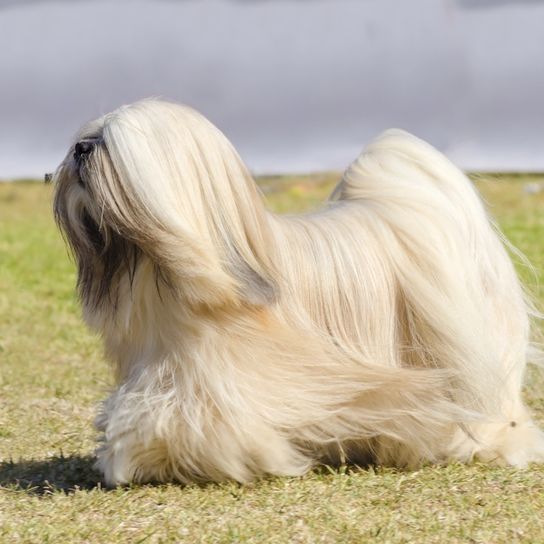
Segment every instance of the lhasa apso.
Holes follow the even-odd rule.
[[[544,440],[521,400],[521,391],[528,350],[531,312],[498,230],[492,225],[470,181],[440,153],[416,137],[395,129],[380,136],[350,165],[324,209],[304,216],[279,216],[267,211],[252,177],[225,136],[201,115],[186,107],[150,99],[121,108],[83,127],[56,174],[55,216],[77,260],[79,291],[87,324],[103,336],[107,355],[114,362],[116,389],[104,403],[96,424],[103,435],[96,462],[109,484],[151,481],[247,481],[264,474],[300,475],[317,463],[372,462],[405,466],[476,458],[520,466],[544,459]]]

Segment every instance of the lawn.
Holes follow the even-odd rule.
[[[177,485],[138,486],[105,490],[92,467],[95,435],[92,424],[96,406],[110,386],[110,372],[102,354],[99,340],[87,332],[81,321],[74,292],[75,271],[51,217],[52,187],[36,183],[0,184],[0,542],[188,542],[242,542],[265,543],[300,542],[476,542],[480,543],[544,542],[544,465],[522,470],[475,465],[428,466],[412,473],[377,467],[363,470],[350,467],[317,470],[302,478],[272,478],[244,486],[233,484],[182,487]],[[527,183],[543,182],[544,178],[521,176],[478,176],[476,183],[507,236],[533,263],[535,271],[520,264],[520,273],[544,308],[544,291],[537,283],[544,267],[544,192],[530,194]],[[260,179],[260,184],[272,209],[283,212],[302,211],[317,204],[330,192],[335,174]],[[544,376],[533,368],[527,378],[526,398],[540,423],[544,425]]]

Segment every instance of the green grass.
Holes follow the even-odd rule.
[[[91,425],[96,405],[110,386],[110,373],[101,353],[100,341],[88,333],[81,322],[74,292],[75,272],[51,217],[51,187],[37,183],[0,184],[0,542],[243,542],[266,543],[295,542],[544,542],[544,466],[520,470],[479,465],[429,466],[412,473],[379,468],[364,470],[350,468],[333,471],[323,468],[301,478],[272,478],[245,486],[234,484],[183,487],[175,485],[143,486],[105,490],[92,468],[95,433]],[[476,182],[510,240],[535,264],[536,274],[521,265],[520,272],[543,306],[544,295],[537,282],[544,264],[544,193],[529,195],[522,190],[529,177],[494,177]],[[318,203],[329,193],[336,176],[325,174],[311,177],[262,178],[260,182],[272,208],[284,212],[300,212]],[[525,396],[540,423],[544,423],[544,382],[542,374],[532,369]]]

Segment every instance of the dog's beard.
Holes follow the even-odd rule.
[[[88,212],[84,210],[82,219],[86,240],[85,249],[78,251],[78,264],[79,268],[78,285],[80,295],[87,304],[93,306],[99,306],[103,301],[116,306],[118,294],[118,285],[121,277],[127,274],[131,285],[132,285],[140,257],[140,252],[137,246],[128,241],[117,233],[107,227],[101,229]]]
[[[118,289],[121,278],[126,275],[132,285],[141,256],[141,252],[138,246],[125,238],[103,220],[99,219],[103,213],[95,199],[93,190],[95,183],[89,165],[78,166],[70,163],[62,166],[57,176],[58,185],[54,206],[56,220],[67,241],[78,267],[78,291],[83,304],[90,309],[96,309],[104,305],[115,308],[118,302]]]

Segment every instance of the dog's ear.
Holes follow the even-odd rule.
[[[253,305],[268,305],[277,298],[277,291],[264,242],[252,223],[241,239],[233,240],[231,230],[227,229],[221,244],[225,250],[218,255],[215,245],[206,240],[196,238],[180,221],[175,225],[168,223],[167,219],[154,212],[151,206],[126,178],[121,180],[106,147],[97,148],[86,164],[88,181],[85,185],[96,208],[95,215],[105,222],[118,234],[139,248],[143,254],[148,256],[157,268],[158,275],[168,286],[180,291],[191,303],[212,306],[245,303]]]
[[[238,295],[245,303],[259,306],[273,304],[279,297],[279,274],[274,262],[274,254],[275,246],[270,218],[264,207],[262,198],[253,179],[237,155],[224,154],[230,159],[223,162],[224,171],[216,174],[217,194],[213,205],[207,207],[206,215],[210,220],[210,227],[214,234],[215,245],[219,249],[225,269],[236,282]]]

